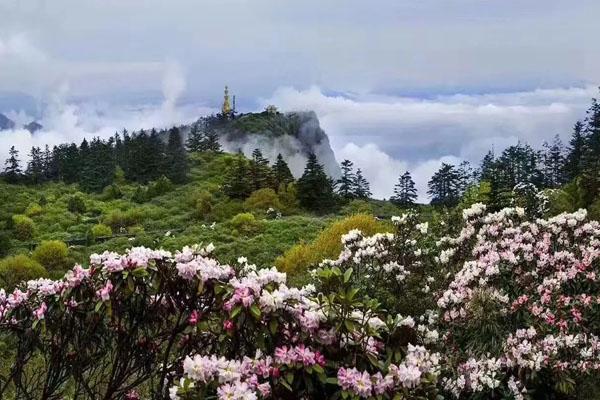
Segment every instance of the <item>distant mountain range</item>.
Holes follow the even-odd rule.
[[[0,131],[13,129],[17,127],[16,123],[9,118],[5,114],[0,113]],[[32,133],[34,133],[44,127],[36,121],[33,121],[21,127],[25,129]]]

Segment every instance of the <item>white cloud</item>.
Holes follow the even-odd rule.
[[[591,85],[586,87],[494,94],[437,96],[429,99],[370,95],[366,96],[346,95],[327,96],[316,85],[304,91],[291,88],[280,88],[268,99],[261,100],[263,104],[276,104],[285,111],[308,109],[315,110],[321,121],[321,125],[330,137],[338,161],[347,158],[363,169],[367,178],[371,181],[373,194],[377,197],[389,197],[399,174],[408,168],[416,181],[421,201],[426,201],[426,182],[442,162],[459,163],[462,159],[477,164],[488,150],[493,149],[498,152],[519,140],[531,143],[535,147],[541,146],[542,142],[558,134],[566,141],[576,120],[583,118],[591,97],[597,93],[596,87]]]

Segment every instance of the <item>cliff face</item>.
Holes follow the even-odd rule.
[[[265,157],[273,163],[280,152],[288,164],[293,174],[297,177],[302,175],[308,154],[314,152],[328,175],[335,178],[340,177],[340,170],[326,133],[321,128],[315,112],[273,113],[262,113],[244,114],[218,128],[222,147],[229,152],[235,152],[242,151],[248,158],[254,149],[259,148]]]
[[[15,127],[15,123],[3,114],[0,113],[0,130],[5,130],[12,129]]]

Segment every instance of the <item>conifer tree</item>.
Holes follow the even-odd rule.
[[[248,180],[248,171],[247,160],[242,154],[238,154],[237,158],[227,173],[223,189],[226,195],[231,198],[240,199],[245,199],[251,194],[251,186]]]
[[[109,143],[103,141],[98,138],[94,138],[90,144],[87,152],[87,156],[82,159],[82,168],[79,182],[82,189],[89,192],[100,192],[107,186],[113,183],[114,179],[116,165],[112,156],[113,150]]]
[[[462,196],[470,186],[474,183],[474,173],[473,169],[468,161],[464,161],[459,164],[457,170],[459,181],[458,186],[459,192],[459,196]]]
[[[301,206],[307,209],[320,212],[328,211],[335,206],[335,199],[333,191],[333,182],[325,173],[322,165],[318,161],[317,157],[314,153],[310,153],[307,162],[303,175],[297,180],[298,199]]]
[[[405,207],[414,205],[417,198],[417,191],[415,187],[415,183],[412,178],[410,173],[407,171],[399,177],[398,183],[394,186],[394,195],[390,199],[391,202],[396,205],[401,207]]]
[[[258,148],[253,151],[248,173],[249,173],[249,179],[252,191],[254,191],[271,186],[271,170],[269,167],[269,163],[267,159],[263,157],[262,152]]]
[[[191,127],[190,132],[186,144],[187,150],[191,152],[197,152],[202,151],[202,145],[204,138],[204,132],[200,130],[198,123],[194,123]]]
[[[582,170],[582,159],[584,154],[586,143],[585,144],[584,126],[581,121],[577,121],[573,129],[573,132],[569,144],[568,154],[566,158],[564,170],[566,180],[573,180],[581,174]]]
[[[9,158],[5,162],[5,168],[3,174],[4,177],[8,183],[17,183],[21,180],[22,176],[22,171],[20,166],[19,153],[15,146],[11,146],[9,150]]]
[[[460,193],[460,177],[454,165],[443,163],[440,168],[432,177],[428,183],[428,194],[431,198],[431,205],[441,205],[449,207],[455,206],[458,202]]]
[[[354,188],[353,197],[360,199],[365,199],[369,198],[372,194],[370,190],[370,185],[368,181],[364,177],[360,168],[358,168],[356,173],[354,177],[353,188]]]
[[[44,181],[44,164],[43,155],[39,147],[31,147],[31,150],[29,156],[30,158],[27,165],[26,174],[29,180],[34,184],[38,184]]]
[[[218,153],[222,151],[222,149],[219,140],[219,135],[217,131],[213,128],[209,127],[204,134],[204,136],[200,146],[200,151]]]
[[[274,186],[277,191],[282,184],[286,186],[294,181],[294,178],[288,166],[280,152],[277,157],[276,161],[272,168],[272,173],[274,182]]]
[[[584,200],[585,204],[591,204],[600,193],[600,103],[594,98],[590,107],[587,112],[585,131],[586,135],[585,144],[581,167],[582,171],[581,177],[582,181],[582,186],[585,190]]]
[[[168,142],[166,149],[166,162],[165,175],[174,183],[183,183],[186,181],[188,165],[187,164],[187,158],[185,149],[183,145],[180,132],[178,128],[174,127],[169,130]]]
[[[543,155],[542,155],[544,179],[544,186],[552,188],[557,188],[565,182],[564,175],[564,151],[562,142],[557,134],[555,136],[551,145],[546,142],[543,143]]]
[[[355,182],[355,175],[353,171],[353,163],[348,159],[342,161],[340,165],[341,169],[341,177],[337,181],[337,192],[343,200],[349,200],[355,197],[355,192],[354,188]]]

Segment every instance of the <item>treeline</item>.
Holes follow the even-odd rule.
[[[95,138],[88,142],[85,138],[80,145],[74,143],[55,146],[51,149],[48,145],[43,149],[32,146],[26,168],[22,169],[19,153],[13,146],[9,151],[9,157],[6,161],[2,176],[8,183],[27,183],[36,184],[52,181],[62,181],[66,183],[78,183],[83,190],[90,192],[99,192],[114,182],[118,167],[126,180],[144,184],[164,176],[174,183],[185,183],[188,168],[186,153],[179,128],[175,127],[167,131],[141,131],[129,133],[125,130],[106,140]]]
[[[486,154],[477,168],[473,168],[467,162],[459,165],[443,164],[428,182],[428,193],[432,204],[455,206],[469,190],[485,190],[489,205],[494,209],[499,209],[510,205],[513,190],[520,185],[531,185],[539,190],[565,188],[576,194],[574,201],[577,207],[588,207],[597,199],[600,192],[600,105],[596,99],[592,99],[592,103],[586,113],[586,119],[575,124],[568,145],[564,145],[557,134],[550,143],[544,142],[541,149],[536,150],[526,143],[519,143],[507,148],[499,154],[490,151]]]

